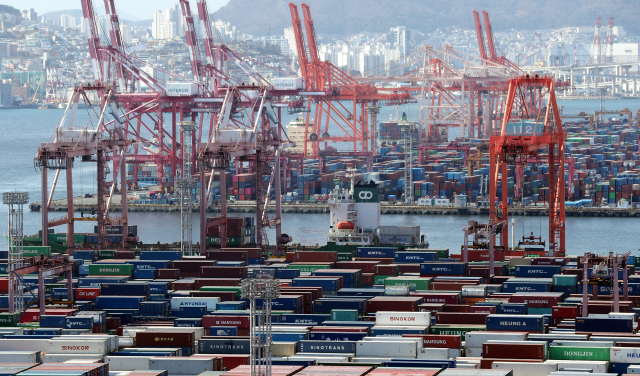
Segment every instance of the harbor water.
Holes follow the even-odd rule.
[[[16,190],[30,192],[30,202],[40,201],[40,173],[34,169],[33,159],[40,144],[49,141],[64,112],[63,110],[4,110],[0,112],[0,159],[2,163],[0,170],[0,192]],[[635,255],[638,249],[637,234],[634,229],[640,222],[638,218],[611,218],[567,217],[566,244],[567,254],[581,254],[587,250],[596,252],[632,250]],[[485,221],[489,218],[473,218],[458,216],[421,215],[382,215],[382,225],[419,225],[429,241],[432,248],[447,248],[458,251],[463,240],[462,229],[469,219]],[[137,225],[140,240],[147,243],[180,241],[180,213],[129,213],[130,224]],[[329,214],[284,214],[283,219],[283,231],[293,237],[294,242],[306,245],[326,244]],[[74,196],[96,192],[95,163],[76,163],[73,170],[74,180]],[[548,231],[548,223],[545,217],[517,217],[515,225],[516,243],[523,233],[527,235],[532,232],[546,240]],[[558,101],[566,114],[576,114],[582,111],[591,113],[600,108],[600,100]],[[26,206],[24,229],[27,235],[36,234],[40,227],[40,212],[30,212]],[[634,114],[640,105],[638,100],[613,100],[606,102],[606,110],[629,108]],[[406,112],[410,118],[418,119],[419,105],[413,104],[402,106],[398,109],[399,113]],[[382,107],[378,120],[385,121],[391,116],[395,118],[396,111],[395,107]],[[7,230],[7,208],[3,205],[0,209],[0,233],[4,234]],[[76,222],[75,228],[78,233],[93,231],[94,222]],[[64,179],[60,179],[53,199],[65,198],[66,186]],[[196,242],[199,236],[198,214],[194,212],[193,237]],[[275,237],[274,230],[268,229],[267,234],[272,244]],[[295,115],[285,114],[282,123],[287,124]],[[50,219],[62,216],[61,212],[51,212]],[[450,138],[460,134],[458,129],[452,129]],[[55,173],[49,173],[49,188],[52,184]],[[0,248],[6,248],[7,242],[2,238],[0,242]],[[66,227],[56,227],[56,232],[66,232]]]

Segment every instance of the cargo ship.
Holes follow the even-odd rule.
[[[369,246],[382,246],[386,245],[408,247],[428,247],[425,236],[420,234],[420,226],[380,226],[380,202],[377,182],[371,181],[367,182],[355,181],[355,170],[349,170],[351,182],[350,188],[343,188],[336,186],[330,193],[327,201],[330,211],[330,220],[327,245],[319,250],[330,250],[340,252],[351,252],[358,247]]]

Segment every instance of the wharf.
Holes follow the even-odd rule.
[[[489,208],[477,207],[429,206],[406,205],[400,204],[383,204],[381,206],[381,214],[447,215],[478,216],[489,216]],[[604,207],[579,208],[572,208],[566,207],[565,212],[567,217],[640,217],[640,209],[627,209]],[[329,205],[325,203],[299,203],[295,204],[283,203],[282,208],[282,213],[291,214],[329,213]],[[181,208],[177,205],[163,204],[128,204],[128,212],[179,212]],[[524,216],[549,216],[549,211],[547,207],[509,207],[509,215]],[[250,201],[227,203],[227,213],[256,213],[256,202]],[[89,212],[96,207],[95,199],[78,197],[74,199],[74,206],[76,211]],[[67,206],[66,199],[52,201],[50,209],[51,212],[60,211],[67,212]],[[29,205],[30,211],[41,211],[41,202],[36,202]],[[121,211],[121,206],[118,198],[111,206],[111,211]],[[209,206],[206,212],[220,212],[220,206]],[[269,205],[269,211],[275,212],[275,205]],[[196,204],[193,212],[200,212],[200,207]]]

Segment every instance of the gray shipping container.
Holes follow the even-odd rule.
[[[105,362],[109,364],[109,371],[120,371],[143,370],[149,370],[149,361],[150,357],[146,356],[105,356]]]
[[[149,359],[149,370],[166,370],[171,375],[197,375],[209,371],[213,371],[215,359],[180,357],[154,357]]]

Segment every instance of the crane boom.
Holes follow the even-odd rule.
[[[498,56],[496,52],[495,47],[492,29],[491,23],[490,22],[488,13],[485,11],[483,11],[483,15],[485,24],[487,43],[489,50],[490,56],[492,60],[496,61],[498,60]]]
[[[100,52],[100,40],[96,21],[95,12],[93,5],[92,0],[81,0],[83,15],[86,25],[88,44],[94,75],[95,82],[99,82],[103,81],[103,74],[101,64],[102,58],[99,56]]]
[[[487,60],[487,55],[484,42],[484,36],[480,19],[479,14],[478,12],[474,10],[473,13],[475,21],[475,24],[477,36],[480,55],[483,60]]]

